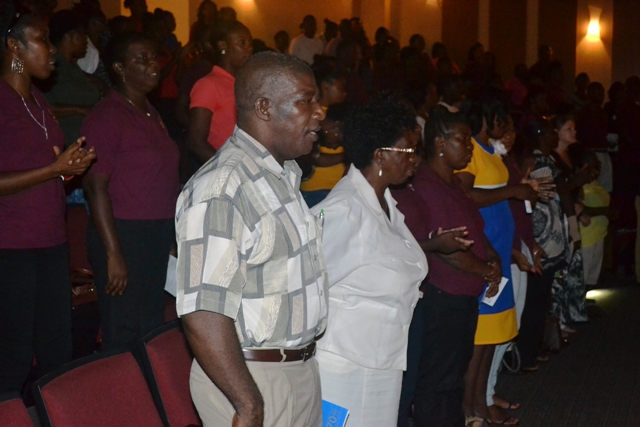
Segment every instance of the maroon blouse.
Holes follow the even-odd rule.
[[[56,159],[53,146],[64,149],[64,136],[51,111],[45,98],[37,89],[33,88],[33,95],[39,104],[27,101],[25,106],[20,96],[4,79],[0,78],[0,173],[26,171],[43,167],[52,164]],[[52,179],[10,196],[0,196],[0,249],[25,249],[54,247],[67,241],[65,222],[65,195],[61,179]],[[48,140],[44,131],[36,122],[43,122],[43,108],[45,113],[44,122],[48,135]],[[27,112],[27,106],[34,118]]]
[[[149,117],[132,105],[117,91],[112,90],[106,98],[96,105],[83,122],[82,134],[86,136],[88,146],[96,146],[97,160],[89,169],[88,174],[100,174],[110,177],[108,192],[111,199],[114,218],[128,220],[146,220],[169,219],[175,217],[175,205],[179,189],[178,165],[179,153],[176,143],[170,138],[159,115],[151,105],[146,105],[151,113]]]
[[[483,260],[487,258],[486,249],[482,243],[484,239],[484,221],[478,209],[468,193],[464,189],[458,177],[454,175],[450,185],[422,162],[410,186],[400,191],[404,192],[413,191],[425,203],[406,203],[413,196],[394,196],[398,202],[397,208],[405,215],[405,222],[411,231],[417,230],[427,234],[440,228],[444,230],[462,226],[466,226],[469,233],[468,238],[476,242],[469,250],[479,258]],[[465,272],[455,269],[444,262],[436,255],[427,252],[429,267],[428,283],[452,295],[479,296],[483,290],[485,282],[482,276]],[[415,234],[417,241],[422,241]],[[420,220],[410,220],[422,218],[422,225]]]

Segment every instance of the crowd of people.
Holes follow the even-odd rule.
[[[124,0],[132,16],[106,19],[97,0],[82,0],[69,10],[54,11],[55,1],[23,0],[1,6],[0,167],[0,392],[22,390],[35,358],[41,375],[72,360],[69,262],[65,220],[65,204],[85,204],[89,213],[88,250],[98,297],[103,350],[131,346],[164,322],[164,291],[169,253],[177,247],[177,310],[195,357],[191,380],[192,398],[206,426],[316,426],[321,418],[320,397],[350,410],[348,426],[441,426],[516,425],[518,404],[494,392],[504,358],[520,361],[519,370],[534,374],[554,350],[544,332],[556,323],[565,342],[577,324],[589,321],[586,291],[599,284],[603,267],[612,268],[614,227],[633,229],[640,211],[640,77],[611,84],[605,105],[605,87],[582,72],[575,79],[575,93],[564,93],[564,69],[549,46],[541,46],[535,65],[518,64],[509,80],[496,72],[496,56],[479,43],[470,46],[467,64],[455,64],[443,43],[434,43],[429,55],[424,37],[415,33],[405,47],[381,26],[372,45],[359,18],[325,22],[320,36],[315,16],[305,15],[296,36],[274,29],[274,48],[255,38],[231,8],[203,0],[185,46],[176,39],[174,15],[160,8],[149,13],[145,0]],[[640,283],[639,248],[636,242],[636,281]]]

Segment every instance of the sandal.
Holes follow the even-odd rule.
[[[496,425],[510,426],[514,426],[519,424],[519,419],[514,418],[510,416],[505,419],[500,421],[491,420],[491,424]]]
[[[494,406],[495,406],[501,409],[508,410],[515,410],[520,408],[520,403],[513,403],[501,397],[494,395],[493,398]]]
[[[465,427],[486,427],[484,419],[480,417],[474,416],[467,416],[466,419],[465,423]]]

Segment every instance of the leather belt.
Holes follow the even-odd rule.
[[[243,348],[242,350],[246,361],[271,362],[283,362],[306,361],[315,355],[316,343],[315,340],[305,347],[296,349],[271,349],[249,348]]]

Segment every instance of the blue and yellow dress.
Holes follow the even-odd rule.
[[[514,338],[518,332],[513,290],[511,279],[511,253],[515,229],[514,222],[507,199],[499,203],[479,209],[485,221],[485,234],[491,244],[501,258],[502,273],[509,281],[500,295],[494,306],[489,306],[483,303],[480,304],[478,323],[475,338],[475,345],[487,345],[504,343]],[[470,173],[475,176],[474,188],[487,189],[499,188],[507,185],[509,174],[508,170],[501,157],[493,149],[472,138],[474,149],[472,159],[465,169],[458,171]]]

